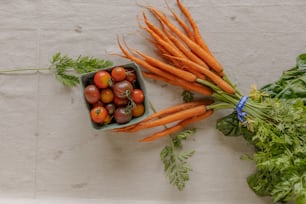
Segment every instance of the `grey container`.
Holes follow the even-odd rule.
[[[99,130],[109,130],[117,128],[125,127],[139,122],[148,116],[149,112],[149,100],[147,95],[147,91],[145,86],[144,79],[139,67],[134,63],[130,63],[128,64],[118,65],[107,68],[105,68],[98,70],[97,71],[84,74],[81,75],[80,78],[82,89],[82,93],[86,107],[88,111],[88,116],[93,128]],[[141,116],[136,118],[132,118],[132,120],[127,123],[121,124],[115,123],[115,122],[105,125],[106,124],[103,125],[97,124],[92,121],[90,117],[90,112],[91,106],[86,100],[84,94],[85,87],[90,84],[93,84],[93,80],[95,73],[96,73],[101,70],[111,71],[114,67],[116,67],[119,66],[126,68],[130,68],[134,70],[135,70],[137,78],[136,85],[138,87],[144,92],[145,99],[144,100],[144,114]]]

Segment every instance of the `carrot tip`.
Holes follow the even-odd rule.
[[[147,137],[145,138],[144,138],[140,140],[137,141],[139,142],[151,142],[153,140],[148,137]]]

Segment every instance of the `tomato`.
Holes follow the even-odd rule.
[[[100,100],[92,105],[94,106],[92,107],[103,107],[104,105]]]
[[[137,76],[134,69],[128,69],[126,72],[126,80],[132,83],[132,84],[136,81],[137,77]]]
[[[104,103],[109,103],[113,101],[114,96],[113,91],[109,88],[105,88],[107,89],[102,89],[101,94],[101,101]]]
[[[124,67],[116,66],[118,67],[114,67],[111,72],[111,75],[114,81],[121,81],[125,79],[126,77],[126,71]]]
[[[119,98],[126,98],[130,96],[133,90],[133,86],[129,81],[125,80],[119,82],[117,82],[114,84],[113,89],[114,95]]]
[[[128,110],[124,107],[120,107],[116,109],[114,113],[114,118],[117,123],[121,124],[129,122],[132,118],[132,114],[131,111]]]
[[[108,114],[106,109],[104,107],[98,106],[99,107],[95,107],[91,109],[90,114],[92,120],[96,123],[103,123],[107,115]]]
[[[84,94],[85,98],[88,103],[93,104],[97,102],[98,102],[100,97],[98,96],[100,95],[99,90],[95,85],[90,85],[86,86],[86,87],[84,91]]]
[[[98,88],[106,88],[110,85],[111,81],[111,76],[107,71],[101,70],[102,71],[98,71],[94,76],[94,82]]]
[[[136,103],[143,103],[144,99],[144,94],[142,90],[140,89],[134,89],[131,94],[131,96],[132,100]]]
[[[143,115],[145,110],[144,106],[141,102],[141,104],[136,104],[134,108],[132,109],[132,113],[133,117],[139,117]]]
[[[109,114],[108,113],[104,121],[102,122],[105,124],[110,124],[112,120],[112,116]]]
[[[110,113],[112,115],[114,113],[115,109],[116,108],[114,103],[109,103],[105,105],[106,110],[107,109],[109,115]]]
[[[122,98],[114,97],[114,100],[113,101],[116,106],[126,106],[129,102],[128,98]]]

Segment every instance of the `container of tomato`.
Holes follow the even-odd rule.
[[[91,123],[94,129],[103,130],[108,130],[123,127],[140,122],[142,120],[149,114],[149,103],[143,77],[139,68],[135,63],[130,63],[101,69],[94,72],[84,74],[80,77],[82,88],[82,92]]]

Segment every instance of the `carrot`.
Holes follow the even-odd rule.
[[[179,124],[175,125],[173,127],[167,128],[161,131],[155,133],[151,135],[140,140],[138,141],[141,142],[150,142],[162,137],[172,134],[184,128],[184,127]]]
[[[175,19],[178,23],[183,29],[187,36],[193,41],[195,41],[194,36],[192,32],[189,28],[188,26],[176,13],[169,5],[166,0],[165,1],[165,2],[169,10],[172,14]]]
[[[171,114],[188,109],[196,106],[203,105],[208,105],[212,103],[212,101],[207,99],[208,100],[202,100],[189,102],[176,105],[170,107],[162,110],[158,112],[152,114],[148,116],[148,117],[141,121],[142,122],[148,121],[154,119]]]
[[[143,129],[156,127],[158,126],[165,125],[170,123],[188,118],[194,116],[200,115],[206,112],[206,107],[205,105],[202,105],[194,107],[184,110],[180,111],[158,119],[151,121],[147,121],[143,123],[140,123],[135,127],[130,130],[131,132],[135,132]]]
[[[186,64],[184,65],[188,66],[190,69],[194,69],[204,74],[210,79],[220,88],[226,92],[231,94],[235,93],[235,91],[231,85],[229,84],[219,76],[213,72],[207,69],[206,69],[195,63],[190,60],[183,58],[175,58],[182,61]]]
[[[157,43],[164,47],[170,54],[175,56],[186,57],[183,53],[172,44],[169,42],[165,40],[164,40],[157,35],[153,30],[147,27],[144,29],[155,39]]]
[[[153,79],[166,82],[173,85],[182,87],[183,89],[196,92],[197,93],[208,96],[210,96],[212,93],[211,89],[207,87],[194,82],[189,82],[175,78],[169,79],[171,78],[166,78],[162,76],[157,75],[145,72],[144,74],[143,72],[144,77]]]
[[[212,55],[212,54],[209,48],[203,39],[199,31],[199,29],[197,25],[191,15],[187,8],[182,4],[180,0],[177,0],[177,4],[180,9],[185,16],[188,21],[190,24],[193,30],[194,34],[194,38],[196,43],[210,54]]]
[[[173,58],[169,57],[170,53],[163,47],[157,43],[153,42],[152,42],[159,52],[158,54],[163,58],[171,62],[174,66],[179,67],[181,67],[181,65],[178,61]]]
[[[157,35],[163,40],[164,40],[173,45],[169,38],[162,32],[162,30],[150,22],[147,18],[144,12],[141,14],[143,14],[143,18],[145,23],[149,29]],[[145,29],[145,27],[142,28]]]
[[[197,106],[202,105],[208,105],[212,103],[213,101],[209,99],[204,99],[206,100],[201,100],[184,103],[172,106],[168,108],[166,108],[158,112],[152,114],[147,117],[141,121],[139,123],[135,124],[120,128],[114,129],[114,131],[119,132],[127,132],[138,125],[138,124],[151,120],[155,119],[171,114],[184,110]]]
[[[201,59],[193,53],[187,48],[184,45],[180,40],[173,36],[170,32],[165,29],[163,29],[163,30],[168,37],[178,48],[180,50],[184,53],[186,57],[199,64],[203,66],[204,67],[208,68],[208,67],[205,62],[201,61],[203,60]]]
[[[175,33],[178,37],[182,39],[189,48],[202,59],[213,69],[218,73],[221,75],[223,71],[223,67],[222,66],[214,57],[201,47],[197,44],[191,40],[174,25],[168,20],[166,16],[162,15],[159,11],[152,7],[149,6],[147,7],[156,18],[159,19],[167,25],[167,27]]]
[[[174,78],[173,77],[173,75],[167,72],[162,71],[159,69],[151,65],[145,61],[136,57],[132,55],[125,49],[124,49],[119,40],[119,38],[117,35],[117,42],[119,47],[123,53],[125,58],[129,59],[133,61],[144,68],[157,75],[163,76],[164,77],[168,79]]]
[[[149,56],[137,50],[135,50],[136,53],[141,56],[150,64],[154,66],[158,67],[164,71],[169,72],[181,79],[188,81],[193,82],[196,80],[196,76],[190,72],[184,71],[173,66],[164,62]]]
[[[189,118],[186,119],[173,126],[169,128],[167,128],[159,132],[157,132],[148,137],[139,140],[139,142],[150,142],[160,138],[174,133],[184,128],[188,125],[195,122],[202,120],[212,115],[213,111],[211,110],[207,110],[204,114]]]
[[[132,55],[125,49],[124,49],[119,40],[119,38],[117,38],[118,43],[119,47],[123,53],[125,57],[133,61],[144,68],[148,70],[157,76],[160,76],[160,79],[162,79],[167,82],[171,82],[175,85],[178,85],[185,88],[187,90],[193,90],[204,95],[211,95],[211,93],[212,93],[210,89],[204,86],[202,86],[194,82],[192,83],[191,84],[184,80],[181,80],[173,76],[174,75],[164,71],[163,71],[151,65],[145,61],[136,57]]]

